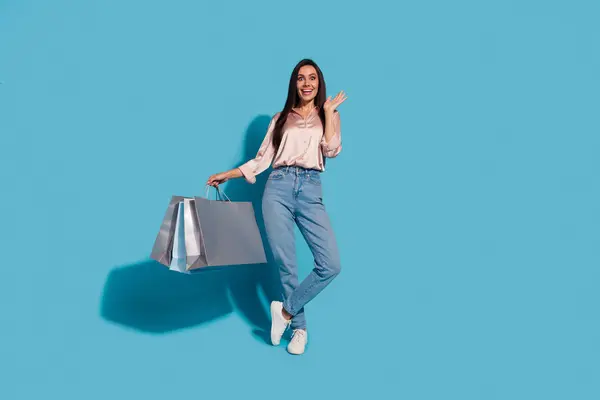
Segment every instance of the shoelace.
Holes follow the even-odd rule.
[[[299,342],[301,337],[305,339],[306,333],[304,330],[298,329],[296,330],[294,330],[292,341],[297,342]]]

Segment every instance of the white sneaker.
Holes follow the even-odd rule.
[[[272,319],[271,332],[271,341],[274,346],[280,345],[281,338],[288,327],[292,321],[284,318],[282,311],[283,311],[283,303],[278,301],[273,301],[271,304],[271,315]]]
[[[307,343],[307,334],[306,330],[302,329],[295,329],[293,333],[293,337],[288,345],[287,350],[290,354],[299,355],[303,354],[305,350],[305,347]]]

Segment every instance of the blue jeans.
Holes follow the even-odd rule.
[[[268,243],[270,245],[274,260],[278,264],[283,293],[283,306],[293,317],[291,325],[292,329],[306,329],[304,306],[326,287],[340,272],[340,258],[334,234],[322,200],[322,192],[320,172],[296,167],[282,167],[272,171],[268,178],[262,201],[262,209]],[[314,256],[314,268],[302,282],[298,281],[294,232],[295,222]]]

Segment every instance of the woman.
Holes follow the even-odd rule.
[[[340,273],[340,259],[336,242],[323,202],[320,173],[324,171],[325,158],[335,158],[341,151],[341,132],[340,117],[336,108],[347,99],[343,91],[334,98],[326,98],[326,87],[322,72],[315,62],[306,58],[297,64],[291,75],[287,99],[284,108],[272,118],[265,137],[255,158],[232,170],[210,176],[206,184],[216,187],[230,179],[244,177],[248,183],[255,183],[256,176],[273,165],[273,169],[268,178],[262,201],[262,208],[267,238],[275,261],[278,265],[283,292],[283,302],[275,301],[271,302],[271,340],[273,345],[279,345],[282,335],[289,326],[293,331],[293,337],[286,349],[292,354],[303,354],[307,341],[306,321],[303,307],[328,285]],[[295,256],[294,223],[296,223],[314,256],[314,268],[304,281],[299,284]]]

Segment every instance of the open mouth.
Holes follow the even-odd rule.
[[[301,91],[303,95],[307,96],[311,94],[312,94],[313,90],[311,89],[304,89]]]

